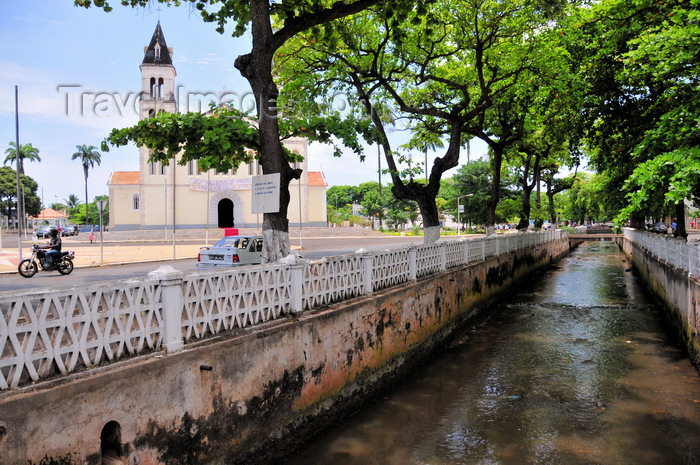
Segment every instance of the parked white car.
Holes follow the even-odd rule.
[[[227,236],[218,241],[213,247],[202,247],[198,255],[197,270],[203,270],[221,267],[228,267],[242,265],[260,264],[262,255],[263,244],[263,240],[262,236]]]

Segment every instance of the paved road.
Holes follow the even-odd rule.
[[[105,244],[102,254],[112,260],[119,258],[120,261],[143,260],[139,263],[113,264],[98,267],[99,247],[93,244],[73,244],[63,249],[76,251],[76,268],[71,275],[63,276],[55,272],[40,272],[31,278],[23,278],[16,271],[16,266],[12,264],[4,267],[5,272],[0,275],[0,292],[31,290],[36,291],[43,288],[66,288],[85,285],[91,283],[143,276],[163,265],[169,265],[185,272],[196,271],[196,255],[201,243],[185,242],[177,243],[175,256],[180,259],[173,260],[173,243],[155,242],[123,245],[111,243]],[[299,238],[290,238],[292,247],[301,251],[305,258],[314,260],[322,257],[352,253],[361,248],[374,251],[422,243],[422,237],[372,236],[374,237],[344,237],[310,238],[302,239],[299,249]],[[87,255],[94,262],[93,266],[79,264],[78,257],[85,261]]]

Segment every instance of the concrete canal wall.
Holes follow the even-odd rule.
[[[569,242],[565,235],[554,240],[489,257],[340,302],[295,313],[255,326],[236,328],[186,345],[175,352],[159,351],[0,392],[0,465],[121,463],[131,465],[226,464],[250,464],[267,462],[345,415],[429,357],[479,312],[488,311],[489,302],[519,283],[536,276],[537,271],[569,252]]]
[[[665,310],[669,321],[696,368],[700,368],[700,281],[698,277],[700,269],[700,246],[696,243],[688,243],[684,240],[666,237],[656,234],[629,230],[625,232],[624,239],[620,239],[621,248],[649,289]]]

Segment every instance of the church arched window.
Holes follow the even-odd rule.
[[[156,88],[156,82],[155,78],[150,78],[150,94],[152,98],[155,98],[157,89]]]
[[[148,112],[148,117],[151,118],[155,117],[156,116],[155,111],[155,109],[149,109]]]
[[[140,210],[140,197],[138,193],[134,193],[132,196],[132,210],[136,211]]]
[[[163,78],[159,78],[158,81],[158,96],[159,98],[163,98],[164,96],[164,80]]]

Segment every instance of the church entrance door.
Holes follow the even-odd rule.
[[[233,201],[229,199],[225,198],[220,200],[218,204],[218,228],[234,227],[234,208]]]

